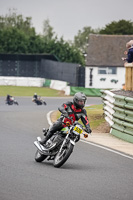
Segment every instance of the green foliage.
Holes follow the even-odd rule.
[[[44,53],[44,43],[42,38],[38,35],[32,35],[34,36],[30,36],[28,39],[27,45],[28,49],[28,53],[32,54],[36,54],[34,53],[39,54]]]
[[[0,47],[1,53],[27,53],[27,47],[28,37],[20,30],[16,28],[5,28],[7,29],[0,30]]]
[[[53,28],[50,24],[50,23],[49,19],[45,20],[44,19],[43,26],[43,35],[46,41],[52,40],[54,38],[55,32],[54,33]]]
[[[84,62],[84,58],[79,49],[77,48],[73,45],[71,45],[62,38],[59,39],[59,40],[55,38],[56,39],[49,40],[49,42],[44,41],[45,45],[45,52],[50,53],[48,54],[53,54],[57,56],[61,62],[78,63],[82,65],[83,67],[85,63]]]
[[[83,66],[85,65],[85,59],[87,47],[88,46],[89,34],[93,33],[108,34],[114,34],[129,35],[133,33],[133,22],[124,20],[117,21],[119,22],[114,21],[109,24],[103,29],[99,30],[95,30],[90,27],[84,27],[83,30],[79,30],[77,35],[74,38],[74,42],[66,41],[62,37],[58,39],[57,35],[55,35],[53,28],[50,24],[49,19],[45,20],[43,24],[43,35],[37,35],[33,26],[32,28],[32,17],[27,17],[25,18],[21,15],[17,15],[15,11],[8,10],[10,12],[5,16],[0,16],[0,53],[15,53],[22,54],[20,53],[29,54],[53,54],[58,57],[61,62],[77,63]]]
[[[90,27],[84,27],[82,31],[80,30],[79,29],[78,33],[74,38],[74,43],[75,47],[79,48],[83,54],[86,54],[86,50],[88,45],[89,38],[89,34],[94,33],[98,33],[98,30],[95,30]]]
[[[27,53],[33,54],[37,53],[38,54],[42,53],[43,54],[53,54],[58,57],[60,61],[65,62],[77,63],[81,65],[85,64],[83,55],[81,54],[80,50],[64,40],[63,38],[58,39],[51,25],[50,24],[48,19],[44,21],[43,34],[44,35],[37,35],[33,26],[32,28],[31,18],[27,16],[25,20],[22,15],[18,15],[14,12],[9,11],[9,14],[4,17],[0,15],[0,53],[20,53],[29,54]]]
[[[19,30],[23,31],[26,34],[30,35],[35,34],[35,29],[36,28],[32,27],[32,23],[31,22],[32,18],[30,17],[26,17],[26,19],[23,19],[25,18],[21,15],[17,15],[16,11],[14,10],[9,10],[9,13],[5,16],[0,16],[0,30],[6,29],[10,30],[8,29],[12,28],[10,29],[15,28],[18,30]]]
[[[107,24],[105,28],[100,30],[99,34],[100,33],[101,34],[105,34],[120,35],[132,35],[133,33],[133,22],[124,20],[119,20],[118,22],[114,21],[109,24]]]

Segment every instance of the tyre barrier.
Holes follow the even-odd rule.
[[[133,98],[119,95],[116,95],[112,92],[108,90],[101,90],[102,95],[101,96],[103,102],[103,106],[105,119],[109,124],[111,128],[110,131],[111,134],[119,138],[129,142],[132,143],[133,143]]]

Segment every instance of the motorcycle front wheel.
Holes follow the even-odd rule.
[[[71,154],[73,150],[74,147],[73,144],[69,143],[66,148],[62,148],[61,152],[58,152],[54,160],[54,164],[53,162],[54,167],[58,168],[62,166],[67,160]]]
[[[35,154],[35,161],[37,162],[41,162],[47,158],[47,156],[45,155],[40,154],[38,150],[37,150]]]

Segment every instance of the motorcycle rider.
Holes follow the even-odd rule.
[[[9,103],[10,103],[12,96],[8,94],[7,93],[6,102]]]
[[[91,131],[89,123],[87,116],[86,110],[84,109],[85,103],[87,99],[86,95],[84,93],[80,92],[79,92],[74,95],[73,102],[67,102],[62,104],[58,109],[63,115],[51,126],[47,133],[46,137],[40,141],[40,145],[41,143],[42,145],[46,143],[48,139],[50,139],[53,134],[57,131],[59,131],[66,126],[62,123],[64,122],[64,123],[68,121],[71,123],[72,123],[70,118],[72,118],[73,122],[78,121],[80,118],[81,120],[85,126],[86,127],[86,131],[87,133],[91,133]]]
[[[34,93],[33,98],[35,100],[39,99],[38,98],[38,97],[37,93]]]
[[[37,93],[34,93],[32,100],[34,102],[38,102],[39,100],[38,101],[38,97]]]

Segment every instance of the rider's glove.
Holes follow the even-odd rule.
[[[63,116],[67,118],[69,118],[69,116],[67,112],[62,114],[64,115]]]
[[[87,138],[88,136],[87,132],[86,134],[85,132],[84,137]]]

